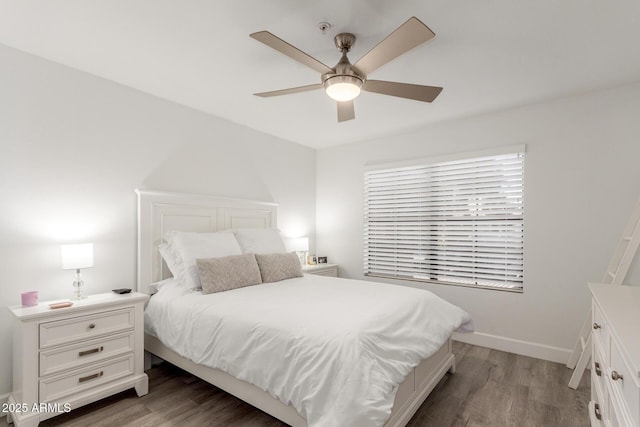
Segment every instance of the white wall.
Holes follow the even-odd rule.
[[[0,398],[11,390],[11,317],[5,306],[20,304],[20,292],[39,289],[41,300],[71,297],[73,272],[61,270],[59,244],[69,242],[94,242],[95,267],[83,272],[88,293],[107,292],[114,288],[135,286],[136,254],[136,201],[134,189],[140,188],[220,195],[280,203],[279,222],[283,230],[313,236],[315,223],[315,151],[195,111],[0,45],[0,194],[2,202],[0,233],[2,283],[0,287],[0,342],[5,343],[0,348]]]
[[[88,292],[105,292],[116,287],[135,287],[136,210],[133,188],[184,191],[280,202],[280,226],[286,231],[312,236],[317,231],[317,253],[341,264],[341,275],[362,279],[362,172],[364,163],[445,154],[523,143],[527,144],[526,177],[525,293],[521,294],[431,285],[425,286],[471,312],[483,343],[552,359],[566,357],[590,304],[585,282],[600,278],[640,190],[640,120],[640,85],[631,86],[432,126],[402,135],[318,151],[292,144],[0,45],[0,194],[3,203],[0,218],[0,248],[3,279],[0,288],[0,342],[10,343],[11,317],[4,306],[19,304],[21,291],[38,289],[43,300],[70,296],[72,273],[60,269],[59,244],[90,241],[95,244],[95,267],[84,272]],[[0,398],[11,389],[11,345],[0,347]],[[640,278],[638,262],[633,273]]]
[[[464,308],[473,316],[478,335],[461,339],[551,360],[565,361],[590,306],[586,282],[600,280],[640,192],[640,84],[582,96],[578,96],[430,126],[402,135],[320,150],[317,155],[317,252],[340,264],[340,274],[352,278],[363,278],[363,167],[366,163],[434,156],[523,143],[527,146],[525,169],[525,281],[523,294],[440,285],[403,283],[428,289]]]

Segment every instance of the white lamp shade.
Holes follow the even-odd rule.
[[[287,243],[287,247],[289,251],[294,251],[298,252],[303,251],[308,251],[309,247],[309,241],[308,237],[301,237],[299,238],[294,238],[288,239]]]
[[[93,246],[92,242],[87,244],[75,244],[63,245],[61,246],[62,264],[62,269],[77,269],[93,267],[94,266],[93,251]]]

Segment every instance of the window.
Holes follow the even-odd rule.
[[[523,202],[524,146],[500,152],[477,154],[472,158],[415,162],[367,168],[364,178],[364,275],[516,291],[523,290]]]

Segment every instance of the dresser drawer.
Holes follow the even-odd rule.
[[[65,374],[44,379],[39,380],[39,402],[52,402],[59,401],[64,398],[70,399],[70,396],[118,379],[133,375],[134,371],[134,355],[129,356],[93,365],[89,368],[81,369]]]
[[[39,357],[40,376],[50,375],[61,371],[80,367],[88,363],[92,363],[105,359],[110,359],[134,351],[134,332],[121,334],[84,342],[59,348],[41,351]]]
[[[599,402],[593,400],[589,402],[588,407],[590,422],[591,427],[598,427],[605,426],[605,419],[602,413],[601,406]]]
[[[591,393],[592,401],[589,406],[589,411],[592,427],[602,425],[607,425],[610,415],[610,404],[606,381],[606,366],[602,365],[602,361],[601,355],[598,349],[594,348],[591,370]]]
[[[608,392],[605,395],[607,378],[607,365],[604,361],[599,346],[595,345],[593,347],[591,374],[591,378],[592,384],[596,386],[599,396],[598,401],[600,402],[600,406],[603,407],[605,412],[608,404],[603,397],[608,396]]]
[[[50,322],[40,324],[39,331],[39,338],[40,348],[45,348],[100,336],[101,335],[133,329],[134,325],[134,310],[132,306],[131,308],[103,312],[99,314],[75,317],[73,319]]]
[[[592,372],[591,375],[591,399],[589,413],[590,417],[592,420],[592,426],[597,425],[604,425],[610,416],[610,404],[608,392],[607,390],[600,387],[601,383],[594,378],[596,374]],[[593,420],[598,420],[601,424],[594,423]]]
[[[629,368],[620,351],[615,340],[612,340],[611,347],[610,380],[614,393],[618,393],[622,398],[622,402],[626,407],[628,413],[636,426],[640,425],[640,390],[634,378],[633,371]],[[613,378],[617,374],[622,378],[616,380]]]

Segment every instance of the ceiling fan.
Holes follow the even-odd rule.
[[[321,73],[321,83],[253,94],[257,96],[264,97],[284,95],[324,88],[328,96],[337,101],[338,121],[342,122],[355,118],[353,99],[359,95],[361,90],[431,103],[442,92],[442,87],[429,86],[367,79],[368,74],[417,46],[435,37],[434,33],[416,17],[412,17],[379,43],[352,65],[346,55],[357,40],[354,34],[348,33],[341,33],[335,36],[334,43],[343,56],[335,66],[331,68],[290,44],[267,31],[259,31],[249,36],[303,64]]]

